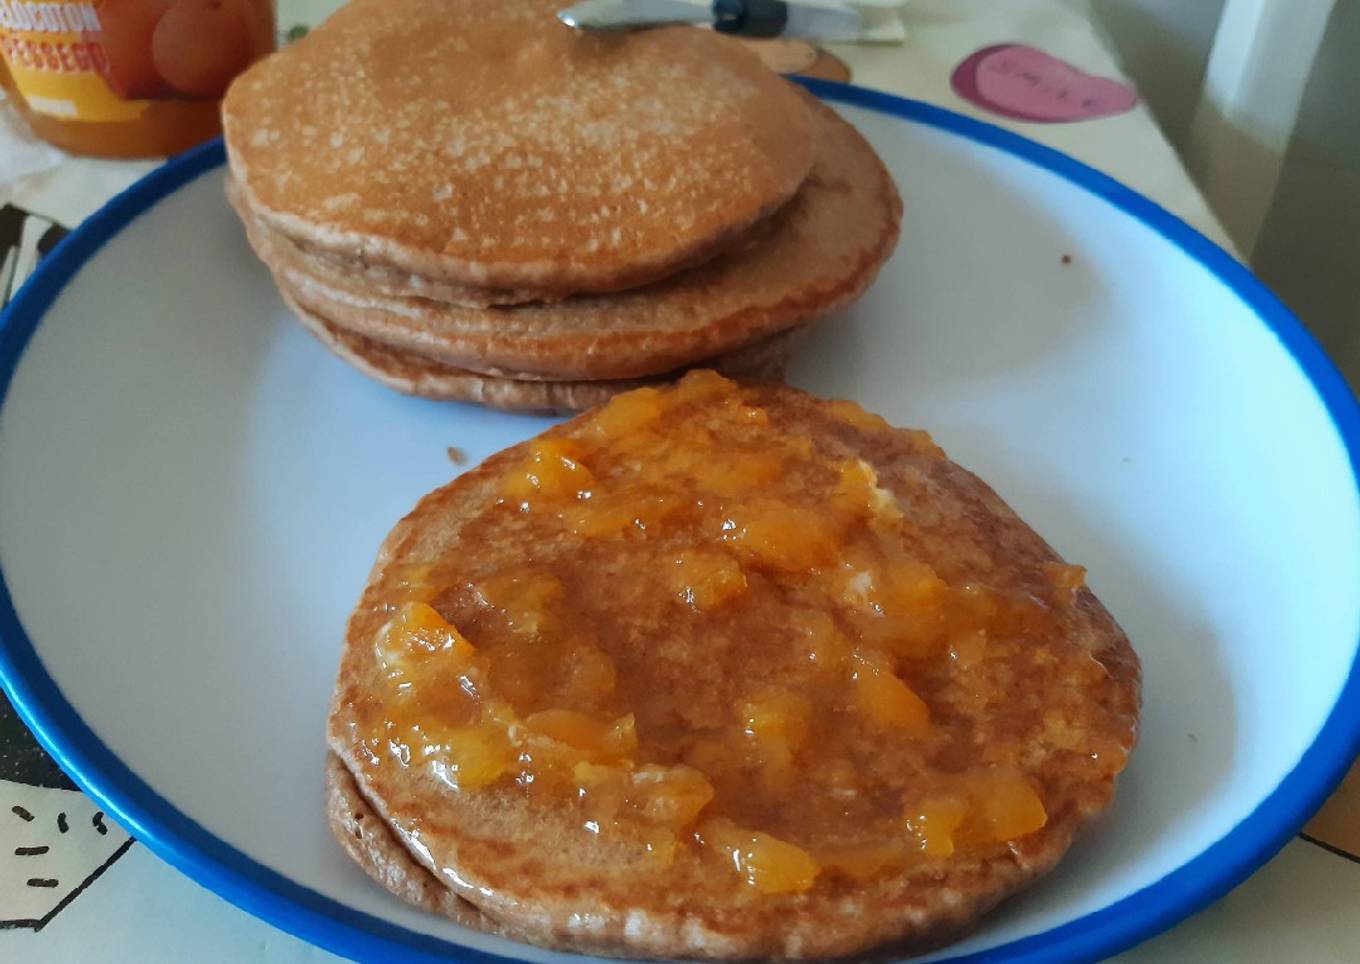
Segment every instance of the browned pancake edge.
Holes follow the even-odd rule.
[[[621,392],[678,378],[683,370],[642,379],[555,382],[549,380],[491,376],[460,370],[413,353],[378,343],[332,324],[283,296],[303,327],[335,355],[369,377],[401,393],[438,400],[471,402],[506,411],[559,413],[581,411],[603,403]],[[780,381],[798,333],[784,331],[770,338],[700,364],[732,377]]]

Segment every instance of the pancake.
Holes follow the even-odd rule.
[[[583,410],[603,403],[619,393],[682,376],[682,370],[646,379],[559,382],[481,375],[453,368],[405,351],[378,343],[333,325],[296,304],[288,303],[304,327],[332,352],[364,374],[404,394],[440,400],[472,402],[500,410],[557,413]],[[730,376],[781,381],[795,335],[782,332],[766,340],[700,364]]]
[[[559,302],[572,295],[570,291],[522,288],[515,289],[462,285],[407,272],[386,265],[369,263],[361,258],[350,258],[270,230],[251,210],[239,184],[229,173],[225,185],[228,199],[250,231],[266,238],[270,247],[299,271],[329,283],[365,291],[379,297],[413,297],[468,308],[482,308],[519,305],[535,302]],[[740,250],[769,236],[769,218],[726,244],[714,255]]]
[[[528,942],[528,938],[518,930],[488,917],[444,885],[429,871],[415,861],[385,823],[381,815],[363,798],[353,777],[336,755],[328,754],[326,765],[326,802],[328,822],[333,835],[342,848],[366,873],[394,895],[427,911],[446,917],[463,926],[476,931]],[[589,942],[574,943],[567,937],[553,945],[560,950],[589,950]]]
[[[349,257],[272,232],[272,240],[275,244],[286,245],[300,267],[320,277],[354,282],[380,295],[404,297],[418,297],[473,308],[522,304],[537,301],[560,301],[571,292],[521,288],[517,289],[464,285],[430,278],[381,264],[372,264],[359,257]],[[239,195],[239,190],[232,181],[227,188],[232,195]],[[254,219],[254,215],[246,211],[242,216]],[[269,231],[262,224],[258,230]]]
[[[503,934],[504,930],[414,862],[359,793],[352,777],[335,756],[331,755],[327,761],[327,812],[329,825],[336,840],[351,858],[395,895],[426,910],[445,916],[464,926],[483,932]]]
[[[557,291],[612,291],[645,283],[701,261],[783,205],[797,190],[813,163],[809,115],[794,87],[769,71],[740,43],[708,31],[676,27],[605,35],[573,31],[556,21],[557,0],[517,0],[489,5],[471,0],[354,0],[297,43],[255,64],[234,81],[222,105],[228,158],[254,212],[274,230],[343,255],[462,285]]]
[[[386,539],[348,630],[328,727],[329,747],[343,765],[331,781],[368,805],[401,848],[369,852],[359,863],[391,890],[437,881],[523,941],[602,953],[655,957],[800,959],[922,950],[963,933],[991,908],[1056,865],[1079,830],[1106,809],[1136,736],[1141,673],[1125,635],[1071,568],[979,479],[946,458],[925,433],[894,429],[849,403],[825,401],[781,385],[736,386],[699,371],[669,389],[634,392],[501,453],[423,499]]]
[[[799,193],[740,249],[648,287],[610,295],[574,297],[561,302],[479,310],[458,307],[426,299],[385,297],[334,272],[321,275],[247,215],[250,210],[238,199],[253,247],[274,272],[277,285],[295,302],[333,323],[362,335],[473,372],[511,371],[563,380],[640,377],[666,371],[727,352],[787,328],[804,325],[851,303],[867,288],[898,241],[902,204],[888,172],[862,136],[828,107],[808,98],[815,125],[818,159]]]
[[[525,288],[513,289],[460,285],[345,256],[293,239],[267,228],[247,209],[239,187],[229,177],[227,188],[229,197],[243,219],[249,219],[257,231],[267,234],[272,244],[285,250],[290,261],[305,273],[342,286],[354,285],[381,297],[414,297],[467,308],[482,308],[519,305],[534,302],[558,302],[573,295],[570,291]],[[769,218],[714,252],[715,257],[761,241],[769,235]]]

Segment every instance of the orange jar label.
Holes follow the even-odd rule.
[[[30,0],[0,0],[0,49],[13,84],[32,111],[67,120],[110,122],[134,120],[142,116],[152,102],[162,100],[212,100],[220,98],[233,77],[273,46],[272,4],[267,0],[69,0],[65,2],[34,2]]]

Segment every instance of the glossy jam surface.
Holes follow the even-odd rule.
[[[941,520],[922,516],[884,487],[868,463],[775,425],[750,390],[700,371],[672,390],[625,393],[563,434],[539,439],[498,478],[494,493],[460,538],[504,548],[485,572],[459,558],[389,569],[380,582],[389,617],[372,642],[382,693],[363,719],[369,766],[426,767],[454,793],[509,792],[574,812],[580,832],[630,841],[660,871],[688,852],[760,894],[800,893],[832,878],[866,879],[1022,840],[1050,820],[1044,797],[1122,768],[1132,726],[1089,716],[1090,693],[1109,679],[1107,669],[1067,638],[1065,615],[1082,584],[1082,570],[1056,563],[1037,564],[1022,588],[989,585],[990,561],[935,531]],[[825,407],[846,431],[890,434],[923,464],[944,458],[926,434],[897,431],[848,402]],[[1064,680],[1063,687],[1032,687],[1035,672]],[[1041,742],[1049,768],[1032,773]]]

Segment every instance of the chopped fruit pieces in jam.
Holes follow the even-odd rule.
[[[955,851],[955,836],[967,813],[966,803],[960,798],[950,795],[936,795],[927,797],[907,809],[906,827],[918,843],[921,851],[932,857],[950,857]]]
[[[580,463],[577,446],[550,439],[539,439],[531,443],[531,453],[524,463],[511,472],[505,482],[504,491],[506,499],[527,508],[531,499],[542,498],[550,499],[575,498],[589,492],[593,481],[591,473]]]
[[[1070,604],[1076,597],[1077,592],[1085,585],[1086,569],[1080,566],[1051,563],[1044,567],[1045,572],[1053,586],[1055,601],[1061,604]]]
[[[703,774],[692,768],[681,765],[667,768],[646,765],[630,775],[631,788],[630,801],[647,821],[677,831],[691,827],[699,814],[713,798],[713,788]]]
[[[507,627],[516,635],[536,637],[552,630],[552,607],[562,598],[564,591],[562,584],[550,574],[527,571],[511,571],[488,579],[478,584],[478,593],[487,604],[506,613]]]
[[[476,789],[492,784],[509,771],[515,760],[515,755],[504,735],[491,728],[476,726],[467,726],[447,730],[437,747],[427,746],[425,752],[435,757],[434,770],[436,775],[458,789]]]
[[[1021,837],[1043,828],[1048,819],[1041,800],[1031,785],[1019,774],[996,769],[988,769],[977,772],[969,783],[974,804],[970,811],[979,828],[979,832],[988,840],[999,842]]]
[[[901,870],[908,862],[907,846],[902,840],[890,839],[883,842],[824,848],[818,851],[816,859],[825,873],[836,874],[855,879],[868,879]]]
[[[743,702],[740,707],[740,716],[746,732],[756,745],[756,754],[762,765],[766,783],[778,786],[790,785],[796,775],[795,760],[807,737],[812,707],[807,698],[792,692],[780,692],[765,695],[753,700]]]
[[[795,658],[805,659],[820,669],[831,670],[842,666],[849,654],[850,644],[831,616],[822,610],[792,610],[787,616],[796,640]]]
[[[586,830],[596,833],[627,833],[642,843],[652,865],[669,867],[681,842],[680,835],[692,828],[700,813],[713,799],[714,789],[702,772],[685,765],[668,766],[645,765],[633,770],[583,761],[574,765],[572,773],[576,796],[584,808]]]
[[[595,539],[615,539],[631,534],[642,535],[662,524],[680,508],[679,500],[643,491],[639,492],[623,492],[579,502],[563,509],[560,516],[573,536]]]
[[[717,608],[747,590],[747,578],[736,561],[719,552],[685,551],[676,556],[671,574],[671,587],[681,601],[700,612]]]
[[[819,865],[805,850],[769,835],[740,828],[730,821],[719,818],[705,823],[697,833],[703,844],[727,862],[761,894],[801,893],[811,888],[820,871]]]
[[[870,465],[861,459],[843,461],[840,467],[840,477],[831,498],[840,510],[852,513],[864,513],[872,517],[894,520],[902,518],[902,511],[889,491],[879,486],[876,473]]]
[[[593,761],[628,760],[636,750],[637,746],[634,718],[630,715],[622,717],[610,724],[606,724],[579,712],[558,709],[541,711],[528,716],[523,722],[531,734],[544,737],[571,750],[578,751],[587,759]]]
[[[448,672],[463,673],[471,667],[476,650],[460,632],[441,617],[434,608],[424,602],[406,602],[397,610],[396,614],[381,630],[375,645],[377,659],[388,680],[398,690],[404,693],[431,675],[446,681]]]
[[[925,736],[930,729],[930,713],[927,704],[892,672],[889,660],[881,655],[856,653],[851,678],[854,684],[855,706],[868,718],[880,726],[898,729],[907,736]]]
[[[855,402],[847,400],[834,400],[827,404],[828,409],[836,416],[856,428],[867,432],[888,431],[892,428],[882,417],[867,411]]]
[[[789,572],[805,571],[834,562],[840,534],[837,520],[824,515],[815,507],[802,507],[767,499],[754,499],[731,513],[720,522],[721,540],[732,545],[754,565]]]
[[[928,564],[912,561],[889,564],[855,591],[858,611],[853,618],[866,639],[870,639],[905,657],[920,658],[933,655],[943,644],[948,615],[946,605],[950,590]]]
[[[617,678],[614,666],[609,657],[599,648],[588,645],[577,645],[567,655],[566,675],[561,688],[561,697],[565,703],[586,708],[593,708],[603,705],[614,693]]]
[[[657,389],[643,388],[635,391],[616,396],[597,412],[591,426],[593,435],[605,441],[627,438],[647,428],[659,420],[663,412],[663,403]]]
[[[1009,768],[992,767],[971,770],[942,782],[947,790],[923,798],[906,807],[906,825],[922,852],[931,857],[950,857],[961,845],[1002,843],[1022,837],[1041,829],[1048,820],[1040,796],[1020,772]]]
[[[782,468],[782,460],[775,456],[743,457],[727,462],[692,462],[685,467],[696,485],[718,497],[733,498],[757,492],[777,478]]]
[[[744,389],[711,372],[695,372],[672,389],[632,391],[527,448],[459,538],[492,548],[473,571],[459,558],[392,567],[381,579],[372,654],[386,689],[364,718],[367,766],[422,767],[452,791],[512,793],[567,809],[584,832],[636,849],[642,866],[663,871],[683,859],[761,894],[799,894],[827,880],[864,880],[1012,843],[1043,828],[1048,818],[1031,763],[1038,747],[1070,769],[1105,776],[1121,769],[1133,732],[1118,722],[1082,720],[1073,697],[1032,691],[1017,666],[1097,687],[1110,678],[1104,666],[1063,635],[1063,621],[1084,582],[1080,567],[1035,562],[1025,577],[989,585],[987,555],[964,539],[939,550],[942,521],[910,509],[941,453],[925,433],[896,432],[851,402],[819,403],[825,431],[800,435],[759,405],[760,389]],[[857,452],[889,443],[910,454],[914,465],[885,482]]]
[[[741,706],[741,717],[747,733],[766,746],[780,746],[791,752],[796,751],[802,744],[807,736],[810,707],[806,699],[796,694],[788,693],[776,693],[757,699],[744,702]]]

